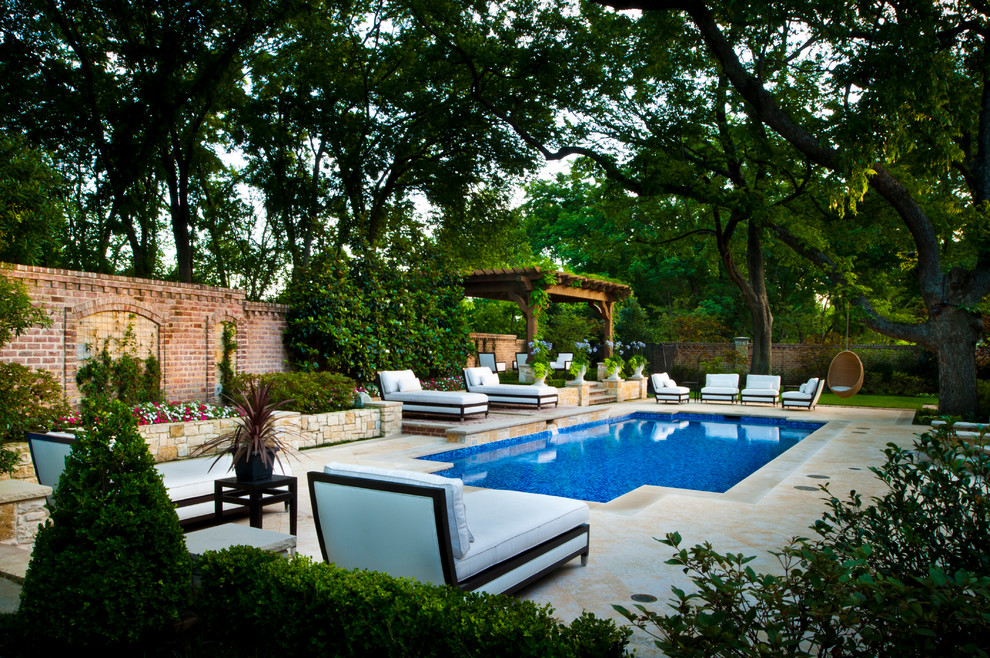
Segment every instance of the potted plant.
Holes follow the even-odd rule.
[[[631,349],[636,350],[636,353],[628,359],[627,363],[634,369],[634,373],[632,379],[643,379],[643,370],[648,363],[647,359],[643,356],[641,350],[647,345],[641,341],[632,341],[627,345],[627,349]]]
[[[239,423],[233,430],[204,443],[193,454],[198,454],[218,450],[219,454],[213,465],[226,453],[232,456],[232,467],[239,481],[257,481],[272,478],[275,461],[281,463],[278,453],[288,449],[284,433],[276,428],[274,412],[291,401],[286,399],[276,403],[271,402],[270,385],[264,382],[252,382],[247,390],[238,390],[234,395],[235,405],[239,415]]]
[[[575,376],[574,384],[580,384],[584,383],[584,375],[586,374],[589,363],[589,354],[591,346],[589,341],[586,340],[582,341],[577,341],[574,346],[574,357],[569,368],[569,372]]]
[[[621,380],[620,374],[625,364],[625,361],[622,356],[616,353],[609,357],[605,359],[606,374],[610,380]]]
[[[534,380],[533,385],[543,385],[546,377],[550,371],[550,352],[552,345],[545,341],[537,339],[529,344],[530,354],[527,364],[532,369]]]

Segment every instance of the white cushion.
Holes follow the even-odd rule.
[[[486,367],[474,367],[472,368],[465,368],[464,372],[466,376],[468,385],[472,387],[480,385],[483,377],[492,372],[490,368]]]
[[[666,373],[654,373],[651,377],[653,385],[655,391],[664,388],[668,388],[674,386],[675,384]]]
[[[398,383],[398,392],[408,392],[421,391],[423,390],[420,382],[418,379],[401,379]]]
[[[581,501],[540,494],[484,489],[467,492],[463,499],[471,517],[475,540],[470,551],[463,559],[455,560],[455,569],[458,580],[463,580],[588,521],[590,514],[588,505]]]
[[[746,379],[746,385],[747,389],[771,389],[779,391],[781,378],[776,375],[765,375],[749,374]]]
[[[710,374],[706,375],[706,388],[711,387],[738,390],[739,375],[736,373],[728,373],[726,374]]]
[[[742,390],[741,393],[742,397],[750,396],[769,397],[775,397],[780,392],[776,389],[764,389],[748,388]]]
[[[481,381],[479,382],[481,386],[496,386],[500,385],[500,380],[497,374],[489,372],[489,373],[481,375]]]
[[[383,395],[399,391],[399,381],[404,380],[417,380],[412,370],[404,370],[402,371],[383,371],[379,373],[381,381]]]
[[[466,512],[464,501],[462,480],[443,477],[438,475],[413,471],[336,463],[325,464],[324,472],[331,475],[358,477],[388,482],[440,488],[444,490],[448,517],[452,551],[455,558],[462,558],[468,551],[473,538],[467,525]]]
[[[784,400],[793,400],[806,401],[810,400],[812,396],[810,394],[798,391],[787,391],[782,394],[781,397]]]
[[[731,388],[712,386],[706,386],[701,389],[702,395],[734,395],[738,393],[738,388]]]

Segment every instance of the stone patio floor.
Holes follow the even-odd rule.
[[[647,606],[662,612],[671,598],[671,586],[691,590],[689,578],[677,567],[664,564],[672,550],[654,540],[676,530],[682,535],[685,548],[708,540],[720,552],[735,552],[758,556],[751,565],[758,570],[780,569],[768,551],[783,547],[791,537],[811,535],[809,527],[825,509],[818,485],[828,482],[831,492],[843,499],[853,488],[867,498],[882,493],[882,485],[867,468],[883,462],[886,443],[909,446],[921,428],[911,425],[912,411],[820,406],[811,412],[754,406],[691,403],[677,406],[640,401],[609,405],[612,417],[638,410],[779,417],[827,422],[822,428],[723,495],[647,486],[607,503],[591,503],[591,555],[586,568],[577,559],[521,592],[517,596],[553,606],[558,617],[568,621],[586,611],[622,622],[611,604],[631,605],[632,594],[650,594],[659,600]],[[452,447],[444,439],[432,436],[406,435],[301,451],[290,467],[299,478],[298,553],[321,559],[304,474],[335,461],[428,471],[443,468],[440,463],[415,460],[417,456]],[[0,546],[0,573],[22,579],[29,557],[26,552]],[[288,533],[288,515],[278,504],[265,509],[264,528]],[[16,610],[18,585],[0,578],[0,611]],[[659,655],[650,637],[636,629],[629,646],[640,656]]]

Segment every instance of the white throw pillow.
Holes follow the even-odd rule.
[[[324,473],[335,475],[372,479],[390,482],[442,488],[445,493],[446,505],[453,557],[460,559],[467,553],[474,538],[467,525],[466,510],[463,499],[463,480],[450,478],[428,473],[337,463],[325,464]]]
[[[398,388],[399,392],[410,392],[421,391],[422,387],[420,381],[416,379],[401,379],[398,384]]]
[[[496,386],[500,384],[500,381],[498,375],[494,373],[483,373],[480,378],[480,385],[485,386]]]

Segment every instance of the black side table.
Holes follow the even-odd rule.
[[[284,501],[289,506],[290,516],[290,535],[297,535],[297,477],[276,475],[266,480],[251,482],[238,481],[236,477],[215,480],[215,520],[220,521],[223,515],[223,502],[249,507],[250,527],[262,529],[262,507]]]

